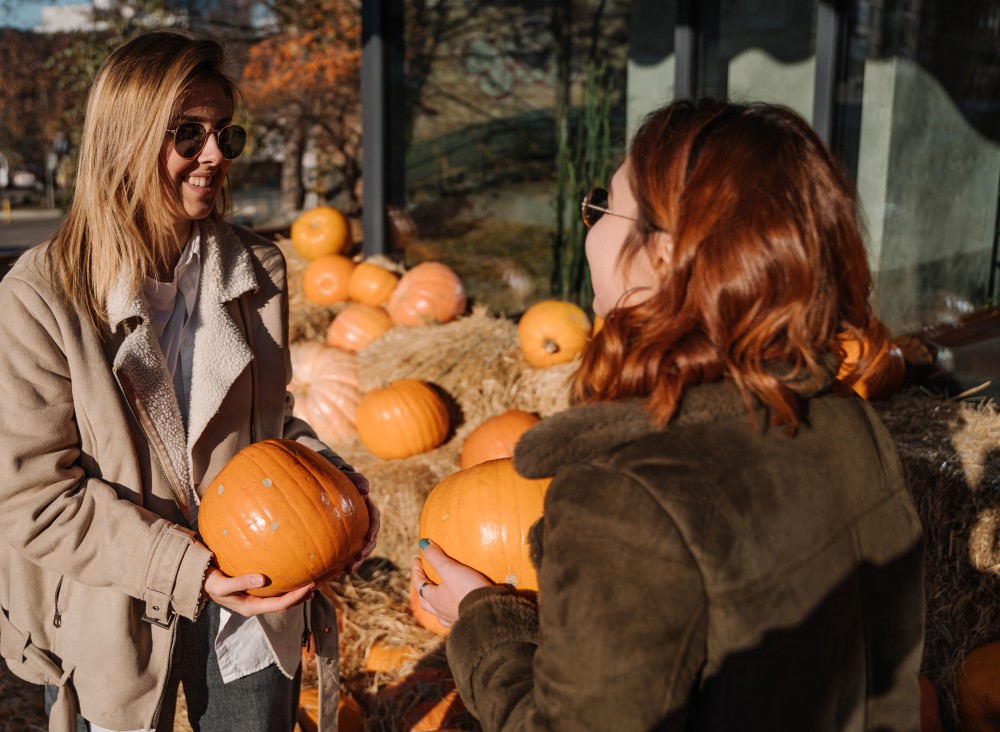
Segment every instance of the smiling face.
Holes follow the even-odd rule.
[[[161,155],[161,161],[167,177],[171,211],[174,227],[181,245],[186,241],[192,220],[204,219],[211,214],[232,161],[225,159],[219,148],[216,134],[210,134],[201,151],[192,158],[184,158],[174,149],[174,135],[167,132]],[[196,122],[211,130],[219,130],[231,121],[232,104],[223,86],[215,81],[205,80],[196,83],[182,103],[180,112],[171,122],[171,129],[184,122]]]
[[[618,263],[623,246],[636,225],[635,219],[639,218],[639,207],[630,185],[628,163],[627,159],[616,171],[608,188],[609,197],[607,209],[617,215],[604,214],[586,234],[585,250],[590,269],[594,295],[593,308],[596,315],[603,317],[613,308],[626,305],[633,306],[650,296],[658,282],[650,258],[645,249],[641,250],[625,270]],[[656,233],[653,238],[668,240],[666,234]]]

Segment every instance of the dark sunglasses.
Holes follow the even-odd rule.
[[[166,129],[168,133],[174,134],[174,150],[183,158],[190,159],[200,154],[206,144],[209,134],[216,134],[219,149],[226,160],[232,160],[238,157],[244,149],[247,137],[247,132],[245,128],[236,124],[231,124],[216,130],[206,129],[200,122],[187,122],[179,124],[175,129]]]
[[[613,212],[608,208],[609,202],[609,195],[607,190],[598,187],[594,187],[584,195],[581,205],[581,211],[583,222],[587,228],[594,226],[604,214],[608,214],[633,221],[637,221],[637,219]]]

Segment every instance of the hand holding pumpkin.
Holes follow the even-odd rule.
[[[412,584],[419,594],[420,607],[435,615],[443,626],[450,628],[458,618],[458,610],[461,602],[469,592],[482,587],[487,587],[493,584],[486,576],[474,569],[451,558],[436,544],[428,540],[421,540],[423,556],[440,576],[441,580],[437,585],[431,582],[424,571],[420,557],[414,558],[412,565]],[[421,593],[419,588],[426,583]]]
[[[286,593],[269,597],[259,597],[247,594],[246,590],[262,586],[265,578],[260,574],[246,574],[231,578],[214,566],[209,566],[205,576],[203,586],[203,592],[216,603],[242,616],[249,617],[260,614],[287,610],[310,597],[315,586],[314,581]]]
[[[345,574],[353,574],[364,561],[373,551],[377,543],[377,537],[380,527],[380,511],[371,499],[368,479],[363,475],[353,470],[344,469],[342,472],[348,477],[358,490],[368,508],[369,527],[365,537],[364,545],[350,565],[345,568]]]

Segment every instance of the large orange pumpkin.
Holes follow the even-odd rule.
[[[994,732],[1000,724],[1000,642],[991,642],[978,647],[967,654],[962,665],[955,675],[955,693],[962,732]]]
[[[441,445],[447,436],[450,424],[447,406],[439,394],[428,384],[420,380],[408,378],[394,381],[384,387],[373,389],[366,394],[358,405],[356,423],[359,437],[367,449],[374,455],[385,460],[405,458],[426,452]]]
[[[534,304],[523,314],[518,323],[518,342],[525,359],[533,367],[540,368],[570,362],[583,350],[590,338],[592,325],[585,311],[573,303],[556,300],[545,300]]]
[[[338,705],[338,732],[364,732],[364,711],[356,699],[341,692]],[[320,732],[318,725],[318,708],[319,704],[317,687],[304,687],[300,691],[297,721],[303,732]]]
[[[338,577],[362,548],[369,523],[367,506],[353,483],[319,454],[299,443],[288,440],[269,440],[249,445],[237,453],[209,483],[202,498],[198,516],[199,530],[207,546],[214,552],[219,568],[229,576],[257,573],[265,575],[269,581],[265,586],[247,592],[260,596],[271,596],[287,592],[312,581],[319,583]]]
[[[902,351],[898,345],[882,335],[873,336],[870,340],[866,338],[861,342],[850,333],[842,333],[837,336],[837,344],[843,351],[844,357],[837,375],[837,380],[842,380],[851,375],[861,357],[862,349],[878,348],[869,366],[852,385],[852,389],[863,398],[870,401],[886,398],[901,388],[906,373],[906,362]]]
[[[312,259],[302,272],[302,291],[305,298],[314,305],[325,306],[346,301],[348,297],[348,286],[350,278],[356,265],[351,259],[340,255],[327,255]]]
[[[293,245],[299,255],[308,260],[315,259],[322,256],[347,252],[353,243],[349,221],[341,211],[329,206],[318,206],[303,213],[295,219],[291,227],[290,234]]]
[[[314,429],[321,440],[332,445],[354,436],[356,409],[363,395],[359,382],[357,358],[354,354],[312,341],[304,341],[290,345],[293,377],[288,387],[295,399],[293,414],[307,422]]]
[[[501,458],[476,465],[448,476],[433,488],[424,503],[419,520],[419,535],[433,540],[450,556],[484,574],[494,582],[511,584],[520,589],[538,590],[537,576],[529,555],[528,530],[542,515],[545,494],[551,479],[526,479],[517,474],[510,458]],[[432,581],[437,582],[441,579],[429,562],[422,561],[424,570]]]
[[[388,302],[387,309],[395,324],[407,326],[417,326],[444,323],[453,320],[464,312],[467,304],[467,296],[463,283],[451,268],[439,262],[423,262],[410,269],[401,277]]]
[[[485,421],[468,434],[464,442],[460,458],[460,465],[462,469],[493,459],[513,456],[514,447],[522,434],[539,421],[539,417],[532,413],[516,409],[510,409]]]
[[[400,278],[395,273],[373,263],[363,261],[358,264],[351,276],[348,286],[349,298],[356,302],[376,307],[381,307],[386,305]]]

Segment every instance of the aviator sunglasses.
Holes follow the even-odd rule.
[[[609,214],[614,216],[632,221],[637,221],[637,219],[614,212],[608,209],[609,201],[609,194],[607,190],[599,187],[594,187],[587,192],[584,197],[581,204],[581,211],[583,222],[587,228],[593,227],[601,218],[605,214]]]
[[[220,129],[212,130],[208,129],[198,122],[185,122],[180,124],[174,129],[165,130],[174,135],[174,148],[178,155],[186,159],[191,159],[201,153],[207,141],[209,134],[216,134],[219,148],[224,158],[230,160],[237,158],[243,151],[247,137],[247,132],[245,128],[236,124],[229,124]]]

